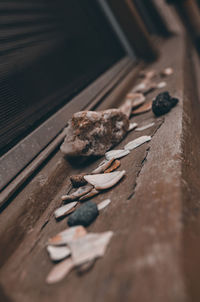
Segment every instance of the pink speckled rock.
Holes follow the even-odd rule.
[[[127,116],[122,112],[118,109],[111,109],[99,112],[91,111],[84,111],[75,113],[70,121],[68,126],[66,129],[66,138],[61,146],[61,150],[64,155],[68,157],[78,157],[99,156],[104,155],[106,151],[110,149],[113,146],[120,142],[127,132],[129,127],[129,121]]]

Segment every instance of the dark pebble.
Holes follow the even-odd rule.
[[[69,216],[68,221],[68,225],[71,226],[80,225],[87,226],[89,225],[95,220],[99,213],[98,209],[96,204],[90,201],[87,201],[79,208]]]
[[[168,92],[164,92],[159,94],[158,95],[154,101],[153,100],[152,106],[152,110],[155,115],[158,116],[168,113],[171,109],[173,107],[178,103],[178,99],[174,98],[171,97]]]

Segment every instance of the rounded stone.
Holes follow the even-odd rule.
[[[74,212],[70,215],[67,222],[69,226],[73,226],[78,225],[87,226],[89,225],[95,220],[99,213],[98,209],[96,204],[90,201],[88,201],[86,202]]]

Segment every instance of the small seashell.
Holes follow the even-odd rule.
[[[118,108],[126,115],[127,115],[128,118],[131,114],[132,108],[132,100],[130,99],[126,99],[124,103],[125,104],[123,104]]]
[[[86,235],[86,236],[68,244],[72,254],[72,260],[75,266],[78,266],[100,257],[102,257],[105,253],[108,244],[110,240],[113,235],[113,231],[106,231],[108,232],[100,233],[90,233]]]
[[[169,67],[167,68],[166,68],[161,72],[161,76],[168,76],[174,73],[174,72],[173,68]]]
[[[96,169],[91,172],[91,174],[97,174],[102,173],[112,164],[115,159],[113,158],[109,159],[111,160],[105,160],[101,163],[100,164]]]
[[[141,92],[145,91],[145,90],[147,87],[147,83],[143,82],[142,82],[138,84],[132,89],[131,93],[132,92],[134,93],[137,92]]]
[[[137,129],[138,124],[136,123],[131,123],[130,122],[128,131],[131,131],[135,129],[136,127]]]
[[[99,211],[103,209],[108,206],[111,202],[111,200],[109,199],[107,199],[103,201],[98,204],[97,207]]]
[[[111,166],[106,170],[105,169],[104,173],[109,173],[117,169],[120,165],[121,164],[119,160],[115,160]]]
[[[72,202],[59,208],[56,210],[55,210],[54,214],[56,219],[67,215],[68,214],[74,211],[75,210],[75,206],[76,206],[78,202],[76,201],[74,202]]]
[[[63,201],[73,201],[86,194],[91,191],[93,187],[90,185],[86,185],[82,187],[81,187],[76,191],[70,195],[64,195],[61,197]]]
[[[144,71],[140,72],[140,77],[147,79],[153,79],[151,78],[155,77],[156,73],[154,70],[149,70],[151,71]]]
[[[100,190],[102,190],[110,188],[119,182],[121,178],[125,175],[125,170],[121,171],[119,171],[103,174],[89,175],[85,176],[85,179],[95,187],[95,189]]]
[[[146,98],[145,97],[142,93],[131,93],[127,94],[127,97],[131,99],[132,101],[132,108],[135,108],[143,104],[144,103]]]
[[[121,158],[129,154],[131,152],[127,152],[127,150],[112,150],[105,153],[105,155],[106,159],[109,160],[112,158],[117,159]]]
[[[91,224],[96,218],[99,214],[99,212],[96,204],[90,201],[87,201],[73,213],[69,216],[68,221],[68,225],[71,226],[80,225],[87,226]]]
[[[124,150],[132,150],[145,143],[151,140],[151,136],[142,136],[138,138],[132,141],[131,141],[127,144],[126,144],[124,148],[126,149]]]
[[[84,201],[99,194],[101,192],[99,191],[94,188],[93,188],[90,192],[80,198],[79,201]]]
[[[163,82],[158,83],[157,86],[158,89],[161,89],[167,86],[167,83],[163,81]]]
[[[69,248],[65,246],[53,246],[49,245],[48,247],[47,245],[47,250],[52,261],[59,261],[67,257],[71,254],[71,252]]]
[[[152,109],[152,101],[151,101],[147,103],[146,103],[142,106],[137,109],[133,110],[132,113],[134,115],[136,115],[148,112],[149,111]]]
[[[86,185],[87,183],[84,178],[84,175],[86,175],[86,173],[80,173],[82,174],[74,175],[70,176],[71,184],[72,182],[73,187],[77,188],[81,186]]]
[[[73,269],[74,265],[74,264],[71,258],[69,258],[65,260],[64,261],[59,263],[55,265],[48,275],[46,281],[48,284],[52,284],[60,281]]]
[[[137,128],[136,131],[142,131],[147,129],[151,127],[156,123],[153,122],[151,123]]]
[[[77,239],[86,235],[87,231],[86,230],[83,226],[79,225],[79,226],[72,227],[65,230],[59,233],[55,236],[49,239],[48,242],[49,245],[53,245],[55,246],[68,244],[69,242]]]

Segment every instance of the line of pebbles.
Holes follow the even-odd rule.
[[[166,86],[166,82],[163,81],[157,84],[153,80],[156,75],[155,71],[149,71],[141,74],[142,81],[137,85],[127,94],[126,99],[122,106],[118,109],[110,109],[100,113],[96,112],[88,111],[76,113],[73,117],[66,131],[67,136],[61,148],[65,156],[74,157],[97,155],[105,154],[105,160],[102,161],[95,170],[88,174],[83,173],[78,175],[74,175],[70,177],[73,188],[76,189],[73,193],[64,195],[61,197],[65,205],[57,209],[54,213],[56,219],[60,219],[69,215],[67,220],[68,228],[48,240],[47,245],[47,249],[50,259],[56,263],[48,275],[46,280],[49,284],[57,282],[61,280],[74,268],[79,272],[84,272],[91,268],[97,258],[102,257],[110,240],[113,235],[112,231],[100,233],[88,233],[86,229],[96,218],[102,210],[110,204],[111,200],[107,199],[97,205],[91,201],[87,201],[77,207],[79,203],[89,199],[116,185],[126,174],[125,170],[119,171],[115,171],[120,165],[120,159],[126,156],[134,149],[151,140],[151,136],[145,135],[131,141],[120,150],[113,150],[107,151],[123,138],[127,132],[132,130],[141,131],[145,130],[153,126],[154,122],[138,127],[137,123],[129,123],[130,116],[144,113],[152,110],[157,117],[168,112],[177,104],[178,100],[169,96],[168,92],[161,93],[152,101],[146,103],[146,96],[149,92]],[[166,68],[159,74],[163,77],[173,74],[173,68]],[[89,147],[82,141],[89,141]],[[95,127],[99,128],[95,133]],[[101,151],[98,154],[98,147]],[[108,136],[108,140],[106,142],[106,136]],[[86,140],[86,132],[88,136]],[[97,133],[100,133],[98,138]]]

